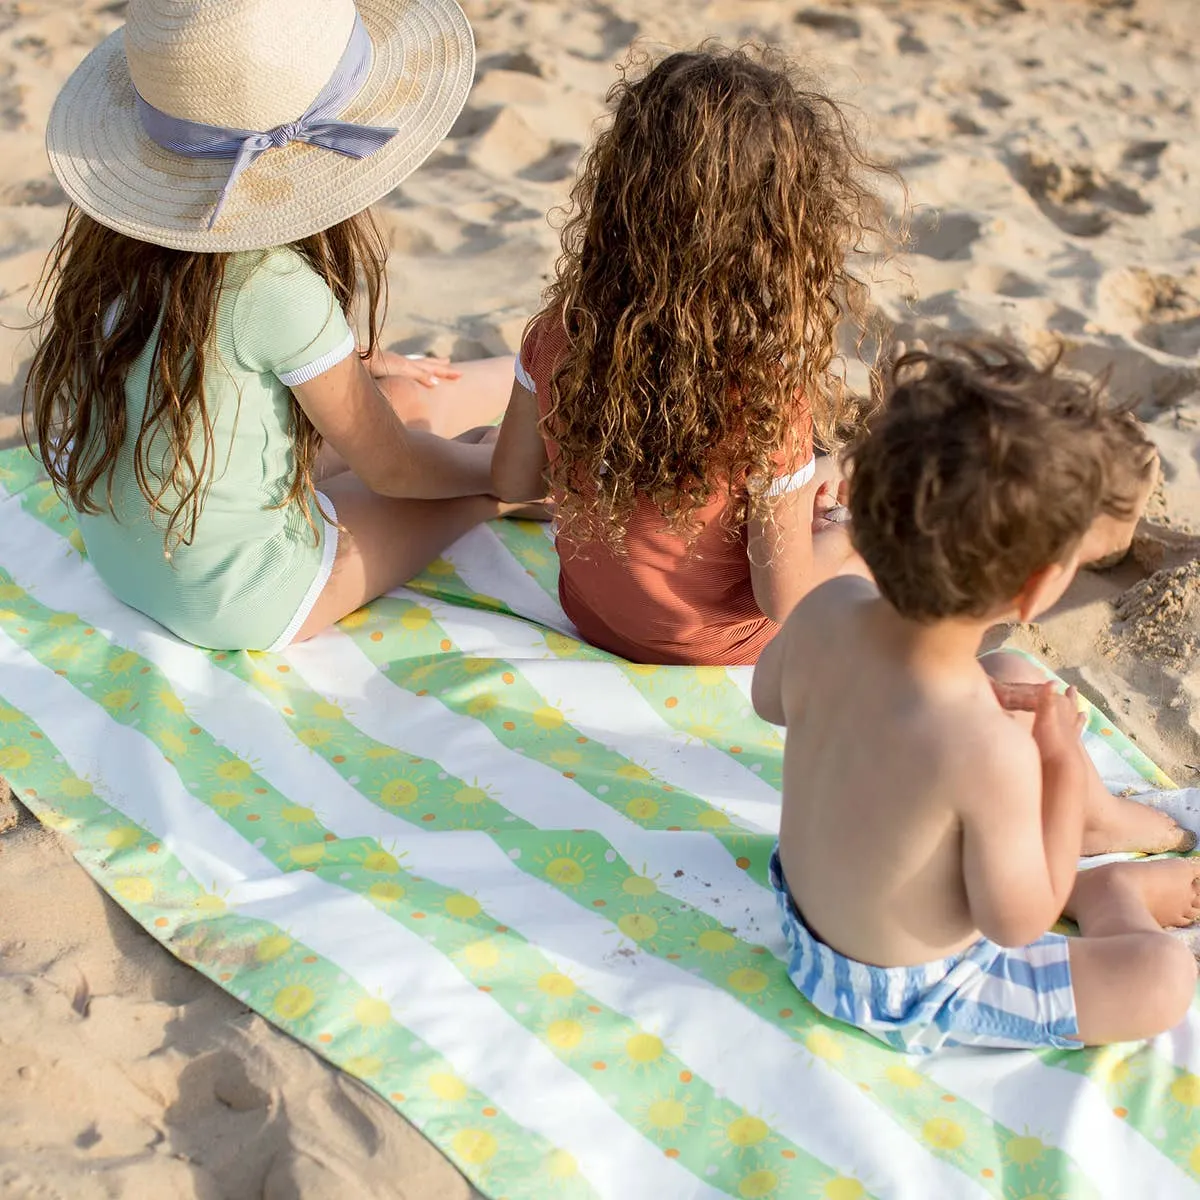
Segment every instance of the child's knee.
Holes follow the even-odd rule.
[[[1197,962],[1189,946],[1179,938],[1164,934],[1155,941],[1155,949],[1150,961],[1146,963],[1143,977],[1153,990],[1157,1004],[1162,1014],[1162,1025],[1164,1029],[1172,1028],[1185,1018],[1193,1001],[1197,977]]]
[[[1197,975],[1197,964],[1189,947],[1178,938],[1163,933],[1148,936],[1140,941],[1138,951],[1122,973],[1129,980],[1140,980],[1140,1017],[1145,1029],[1139,1036],[1153,1036],[1176,1026],[1186,1017],[1193,1000]]]
[[[990,677],[998,682],[1007,683],[1026,683],[1040,686],[1049,681],[1050,677],[1045,670],[1041,668],[1023,655],[1016,652],[1002,649],[980,656],[979,663]]]
[[[432,417],[430,404],[419,386],[410,379],[394,376],[378,377],[375,382],[393,409],[408,428],[419,430],[430,430]]]

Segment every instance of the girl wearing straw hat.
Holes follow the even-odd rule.
[[[46,132],[50,162],[73,205],[42,282],[46,307],[25,393],[26,429],[54,482],[72,500],[92,566],[115,594],[194,645],[226,649],[276,649],[311,635],[410,577],[475,524],[516,509],[489,497],[491,451],[477,429],[451,441],[405,425],[397,410],[420,383],[445,377],[458,414],[486,420],[501,408],[512,362],[466,364],[462,374],[381,353],[376,341],[386,250],[366,209],[415,169],[447,132],[468,96],[474,57],[470,28],[452,0],[321,0],[129,0],[127,24],[88,55],[57,97]],[[361,355],[347,318],[358,293],[365,294],[369,339]]]

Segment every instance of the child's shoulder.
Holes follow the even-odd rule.
[[[269,323],[278,315],[288,314],[290,318],[311,308],[315,314],[326,314],[337,306],[329,284],[301,253],[288,245],[232,255],[226,270],[225,287],[230,296],[238,325],[265,321]]]
[[[873,583],[858,576],[836,576],[808,592],[794,607],[784,622],[781,647],[785,658],[793,662],[804,662],[810,670],[819,662],[831,658],[849,665],[857,658],[861,640],[857,633],[865,605],[877,599],[879,594]]]
[[[281,375],[293,374],[299,366],[307,366],[341,347],[351,336],[347,320],[330,285],[299,251],[287,246],[233,255],[227,269],[221,326],[230,337],[234,357],[246,370],[271,371]]]
[[[305,257],[293,247],[287,245],[231,254],[226,269],[226,282],[239,289],[269,289],[280,284],[312,278],[324,282]]]
[[[523,333],[520,355],[526,366],[532,366],[533,362],[547,356],[554,357],[560,354],[567,346],[567,334],[560,305],[555,305],[544,309],[534,315],[527,324]]]
[[[787,619],[788,626],[801,632],[811,629],[821,629],[828,633],[844,625],[848,626],[857,620],[861,606],[879,599],[880,593],[873,582],[858,575],[839,575],[827,580],[811,590],[799,601]]]

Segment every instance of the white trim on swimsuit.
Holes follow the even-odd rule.
[[[814,478],[816,471],[816,462],[815,457],[797,471],[789,475],[777,477],[766,490],[765,495],[771,499],[800,489],[808,485]]]
[[[317,491],[316,496],[321,510],[325,536],[321,561],[317,572],[295,613],[282,633],[269,648],[267,652],[278,652],[290,645],[311,612],[329,579],[335,562],[338,542],[338,530],[336,509],[332,502],[324,493]]]
[[[517,383],[531,393],[536,395],[536,384],[524,366],[518,353],[515,359],[514,364],[514,373]]]

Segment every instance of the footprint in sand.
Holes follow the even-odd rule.
[[[909,26],[905,26],[896,38],[896,50],[903,55],[924,55],[930,53],[930,47],[923,39],[915,34]]]
[[[1141,348],[1135,343],[1110,340],[1101,343],[1089,342],[1068,342],[1064,362],[1068,368],[1087,374],[1108,376],[1108,392],[1118,401],[1132,403],[1144,419],[1150,419],[1155,412],[1171,407],[1200,390],[1200,366],[1176,363]]]
[[[859,21],[847,15],[814,8],[798,11],[794,17],[795,23],[845,40],[858,39],[862,34],[862,27]]]
[[[1184,275],[1156,273],[1137,267],[1106,273],[1097,287],[1098,305],[1114,325],[1123,326],[1136,341],[1153,350],[1178,358],[1194,358],[1200,355],[1200,267]]]
[[[66,204],[67,198],[61,188],[53,177],[22,181],[0,191],[0,205],[51,207]]]
[[[623,54],[641,32],[640,24],[621,17],[609,6],[601,4],[594,6],[588,15],[595,23],[594,40],[585,36],[579,38],[576,44],[567,49],[567,53],[588,61],[602,62]],[[591,41],[592,46],[585,47]]]
[[[13,78],[16,74],[15,68],[10,64],[6,64],[0,76],[0,129],[7,131],[20,130],[26,126],[26,114],[24,106],[24,87]]]
[[[919,211],[913,217],[911,228],[912,243],[910,252],[939,261],[964,260],[971,258],[971,247],[981,236],[982,224],[977,217],[967,212],[938,210],[926,208]]]
[[[1091,164],[1062,161],[1040,150],[1029,150],[1011,157],[1009,166],[1014,178],[1029,194],[1044,214],[1065,233],[1079,237],[1097,237],[1107,231],[1118,214],[1145,215],[1153,208],[1138,191],[1112,178]]]
[[[542,157],[517,172],[517,177],[528,181],[548,183],[558,182],[573,176],[582,148],[578,142],[554,142]]]
[[[1187,280],[1169,275],[1157,275],[1135,270],[1134,275],[1140,276],[1147,302],[1143,310],[1143,322],[1134,335],[1142,344],[1176,357],[1193,358],[1200,354],[1200,272],[1194,272]]]
[[[539,78],[544,78],[546,73],[541,63],[526,51],[495,53],[480,59],[477,65],[477,75],[481,76],[495,70],[507,71],[530,75]]]
[[[1041,284],[1018,271],[1009,271],[998,268],[990,289],[998,295],[1007,296],[1009,300],[1031,300],[1036,296],[1042,295],[1044,290]]]
[[[1170,145],[1168,141],[1138,141],[1129,144],[1122,153],[1121,160],[1122,166],[1135,172],[1143,179],[1148,182],[1158,177],[1161,173],[1161,158]]]

